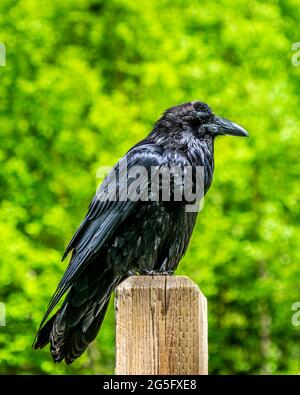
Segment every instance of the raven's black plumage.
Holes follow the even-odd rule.
[[[99,198],[99,194],[109,191],[113,183],[108,175],[106,185],[92,201],[86,216],[66,249],[63,259],[72,251],[72,257],[64,275],[50,302],[34,343],[34,348],[42,348],[50,341],[52,358],[57,362],[65,359],[66,363],[71,363],[82,354],[91,341],[95,339],[104,317],[111,293],[119,283],[133,272],[145,274],[151,272],[173,272],[186,250],[196,221],[197,213],[186,211],[186,202],[140,201],[124,200],[111,201]],[[196,101],[174,107],[166,111],[148,136],[125,154],[129,170],[134,165],[143,166],[149,170],[153,166],[204,167],[204,194],[208,190],[212,182],[214,167],[214,140],[217,135],[228,134],[246,136],[246,132],[236,124],[215,116],[206,104]],[[68,293],[62,305],[52,317],[47,321],[54,307],[66,292]],[[121,172],[116,171],[116,179],[120,194],[124,186],[121,179]]]

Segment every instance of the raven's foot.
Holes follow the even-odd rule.
[[[151,271],[145,270],[141,273],[142,275],[157,276],[161,275],[166,276],[170,276],[174,274],[174,271],[173,270],[161,271],[149,270]]]
[[[165,270],[167,271],[163,271],[158,274],[166,276],[170,276],[174,275],[175,271],[173,270]]]

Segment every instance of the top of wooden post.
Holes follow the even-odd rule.
[[[207,302],[205,297],[199,289],[197,285],[188,278],[183,276],[168,276],[157,275],[153,276],[131,276],[117,287],[115,303],[116,309],[116,374],[207,374]]]

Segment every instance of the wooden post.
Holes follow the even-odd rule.
[[[207,300],[194,282],[184,276],[132,276],[119,285],[116,291],[115,301],[116,317],[116,364],[115,373],[121,375],[139,374],[150,375],[176,375],[185,374],[190,375],[207,374],[208,366],[207,323]]]

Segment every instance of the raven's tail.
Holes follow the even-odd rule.
[[[39,330],[34,345],[35,349],[42,348],[50,342],[50,348],[53,360],[57,362],[64,360],[67,364],[71,363],[81,355],[92,341],[96,338],[104,318],[109,302],[111,294],[114,289],[120,282],[121,278],[113,278],[113,274],[107,272],[99,278],[95,278],[88,273],[82,273],[70,290],[61,307]]]

